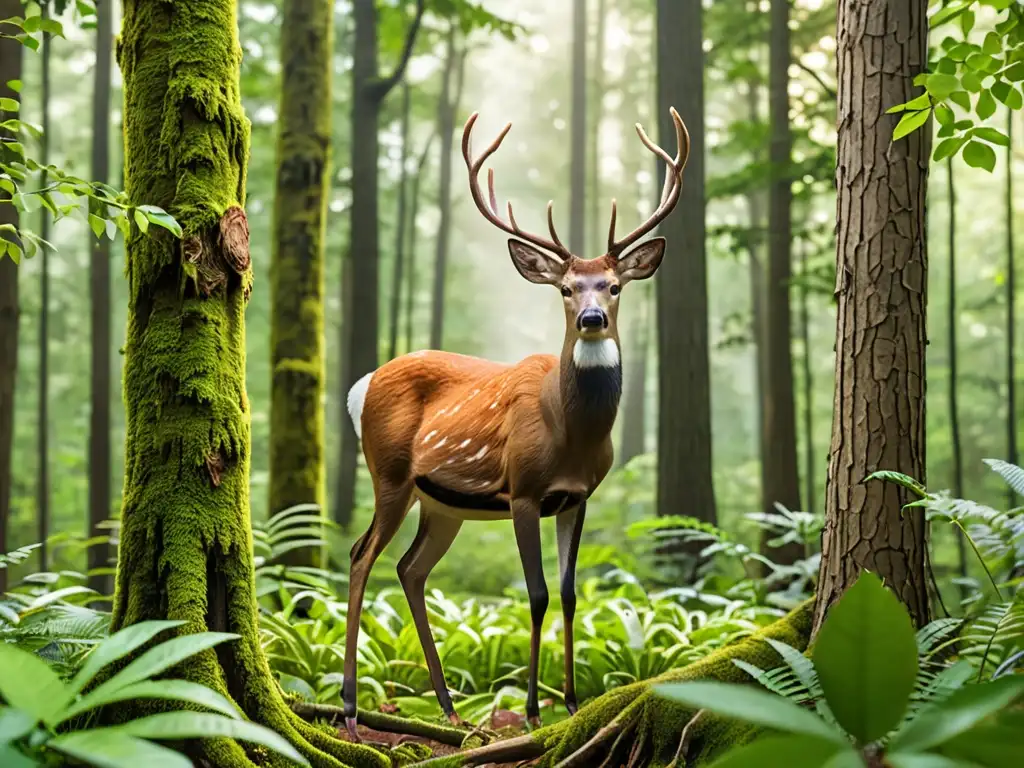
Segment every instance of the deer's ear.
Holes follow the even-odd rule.
[[[514,265],[521,275],[532,283],[541,284],[558,284],[564,275],[566,265],[554,257],[522,241],[515,239],[509,239],[508,244],[509,252]]]
[[[650,278],[661,264],[664,254],[667,241],[662,237],[657,237],[641,243],[618,259],[616,268],[620,279],[623,283],[633,280],[640,280]]]

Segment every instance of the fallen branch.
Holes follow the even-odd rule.
[[[501,741],[453,755],[434,758],[411,765],[407,768],[450,768],[454,765],[467,766],[476,766],[488,763],[507,763],[533,759],[542,756],[545,752],[545,747],[530,734]]]
[[[426,738],[449,746],[460,747],[471,732],[460,728],[400,717],[370,710],[360,710],[358,714],[359,723],[369,728],[379,731]],[[343,708],[337,706],[297,701],[291,704],[292,711],[304,719],[309,720],[324,718],[333,721],[343,720]]]

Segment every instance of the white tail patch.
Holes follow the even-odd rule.
[[[578,339],[573,348],[573,360],[578,368],[612,368],[618,366],[620,362],[619,348],[614,339],[607,338],[598,340],[590,340]]]
[[[361,439],[362,428],[361,419],[367,393],[372,377],[375,372],[370,372],[359,379],[350,389],[347,396],[347,408],[353,423],[353,426],[357,437]]]

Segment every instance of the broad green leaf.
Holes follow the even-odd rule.
[[[239,638],[238,634],[205,632],[172,638],[148,650],[113,677],[95,689],[94,693],[105,695],[129,685],[154,677],[190,657],[226,641]]]
[[[998,724],[994,725],[984,725],[977,726],[960,735],[946,741],[939,748],[943,754],[963,760],[987,768],[1005,768],[1005,766],[1024,765],[1024,741],[1020,737],[1020,729],[1011,725]]]
[[[0,745],[4,745],[22,738],[34,729],[37,721],[34,716],[20,709],[0,707]]]
[[[987,90],[980,93],[976,107],[976,113],[981,120],[986,120],[994,114],[996,110],[996,103],[991,91]]]
[[[952,93],[960,88],[960,84],[958,78],[952,75],[936,73],[934,74],[929,74],[926,79],[926,86],[928,93],[938,101],[943,101],[949,97]],[[929,105],[923,104],[921,108]]]
[[[0,642],[0,696],[13,708],[23,710],[40,721],[46,721],[54,714],[62,709],[70,699],[72,694],[52,669],[40,657],[4,642]]]
[[[712,768],[763,768],[767,766],[784,765],[788,768],[820,768],[841,750],[856,755],[850,747],[812,737],[787,735],[762,737],[750,744],[730,751],[712,764]]]
[[[699,709],[706,709],[721,715],[792,733],[815,737],[842,744],[847,743],[844,735],[813,713],[784,698],[761,689],[746,686],[707,681],[662,684],[655,687],[656,692],[663,696]]]
[[[986,718],[1002,710],[1024,694],[1024,677],[1015,676],[1001,678],[993,682],[961,688],[942,703],[927,709],[899,730],[890,741],[889,748],[894,751],[920,752],[938,745],[966,731]]]
[[[931,113],[931,109],[914,112],[909,112],[905,113],[893,131],[893,141],[898,140],[911,133],[918,128],[925,124]]]
[[[966,38],[974,27],[975,21],[975,15],[973,11],[968,10],[960,15],[960,26],[964,36]]]
[[[83,712],[114,702],[135,699],[157,699],[182,701],[211,709],[227,716],[235,718],[239,717],[236,707],[227,699],[219,693],[201,684],[183,680],[170,679],[158,681],[146,680],[98,696],[99,690],[90,693],[61,713],[58,722],[63,722]]]
[[[162,209],[156,206],[142,205],[137,208],[138,211],[142,211],[150,222],[165,229],[172,232],[177,237],[182,237],[183,233],[179,224],[172,216]]]
[[[963,151],[963,156],[965,161],[969,166],[977,168],[982,168],[990,172],[994,170],[996,159],[995,153],[993,149],[987,145],[977,141],[971,140],[966,146]]]
[[[991,87],[991,92],[996,99],[1011,109],[1018,110],[1024,105],[1024,98],[1019,90],[1008,82],[998,81]]]
[[[982,76],[974,72],[965,72],[961,78],[961,83],[966,90],[972,92],[977,92],[981,90],[983,85],[983,80]]]
[[[133,217],[136,224],[144,235],[148,231],[149,221],[143,212],[136,209],[133,212]]]
[[[139,768],[145,766],[164,768],[192,768],[192,761],[179,753],[164,747],[118,732],[112,728],[98,728],[59,735],[47,743],[48,747],[98,768]]]
[[[7,112],[15,112],[19,111],[20,105],[17,100],[6,97],[0,97],[0,111]]]
[[[270,729],[245,720],[227,718],[220,715],[181,711],[162,713],[132,721],[116,729],[120,732],[145,738],[160,739],[179,739],[221,737],[245,741],[261,745],[293,760],[301,765],[308,766],[306,759],[284,738]]]
[[[8,88],[17,93],[21,92],[24,83],[20,80],[9,80],[6,84]]]
[[[101,218],[91,213],[88,216],[88,220],[91,228],[95,236],[99,239],[103,234],[107,223]]]
[[[934,111],[934,115],[938,123],[943,126],[952,126],[955,121],[955,116],[952,110],[947,105],[940,104],[935,107]]]
[[[904,715],[915,684],[918,666],[915,631],[904,607],[875,574],[863,571],[855,582],[831,609],[819,632],[813,653],[813,659],[826,700],[838,723],[862,745],[879,739],[899,724]]]
[[[982,47],[982,50],[987,54],[991,56],[998,56],[1002,51],[1002,38],[996,31],[991,31],[986,34]]]
[[[969,94],[964,90],[958,90],[960,91],[955,91],[950,95],[949,99],[966,111],[971,109],[971,103]]]
[[[946,139],[938,144],[933,154],[933,159],[937,162],[953,156],[957,153],[967,140],[965,136]]]
[[[39,764],[36,760],[29,758],[13,747],[4,745],[0,745],[0,764],[5,768],[36,768]]]
[[[97,673],[109,664],[131,653],[152,640],[160,633],[168,629],[183,625],[183,621],[154,620],[141,622],[120,630],[99,644],[87,657],[83,665],[70,684],[71,694],[76,695],[81,692]]]
[[[975,130],[973,135],[979,138],[994,144],[1002,146],[1010,146],[1010,140],[1008,136],[999,130],[991,127],[980,127]]]

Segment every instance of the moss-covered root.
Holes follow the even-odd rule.
[[[802,650],[807,647],[812,622],[813,600],[809,600],[783,618],[750,637],[720,650],[700,661],[652,679],[613,690],[587,704],[572,718],[542,729],[527,737],[497,743],[449,757],[420,763],[421,768],[451,768],[495,762],[499,758],[510,761],[539,758],[537,765],[547,768],[592,768],[624,765],[657,768],[700,765],[714,758],[724,749],[747,741],[756,735],[756,729],[699,712],[656,695],[652,687],[656,684],[697,680],[716,680],[726,682],[750,682],[750,677],[732,662],[741,659],[765,669],[779,664],[779,657],[766,640],[779,640]]]

